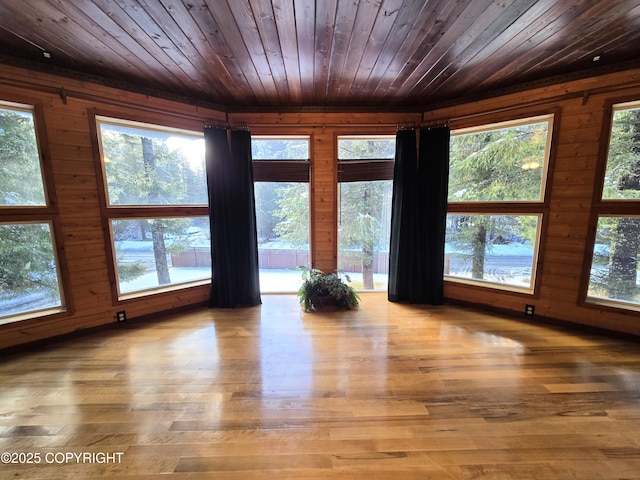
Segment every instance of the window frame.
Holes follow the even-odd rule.
[[[603,198],[608,157],[613,126],[613,118],[616,111],[620,110],[640,108],[640,99],[637,95],[632,97],[612,98],[605,102],[599,142],[598,160],[595,175],[595,186],[593,192],[592,207],[589,222],[589,233],[586,239],[578,302],[580,306],[620,313],[625,313],[640,316],[640,305],[615,299],[588,296],[591,277],[591,269],[594,257],[594,252],[597,236],[597,226],[601,217],[640,217],[640,199]]]
[[[28,311],[0,317],[0,325],[10,324],[27,320],[37,320],[44,317],[53,318],[67,316],[73,314],[73,303],[67,292],[71,292],[66,258],[64,254],[64,242],[60,223],[53,171],[44,117],[44,110],[41,102],[27,98],[15,99],[8,100],[0,96],[0,108],[8,110],[16,110],[32,113],[35,132],[36,145],[38,152],[45,205],[26,206],[0,205],[0,222],[7,224],[41,223],[50,225],[50,233],[52,241],[52,247],[58,280],[58,287],[60,298],[60,306]]]
[[[144,115],[134,116],[126,115],[121,112],[100,111],[95,109],[89,109],[89,115],[91,133],[94,144],[94,161],[98,175],[98,194],[102,216],[108,275],[111,287],[112,305],[116,306],[149,296],[173,295],[177,291],[200,286],[207,286],[211,284],[211,279],[183,282],[149,288],[121,294],[116,264],[117,260],[111,220],[128,219],[126,220],[140,219],[209,217],[209,205],[177,204],[147,205],[140,206],[124,205],[110,205],[108,196],[106,170],[104,166],[102,144],[99,123],[100,119],[106,119],[113,123],[136,128],[145,127],[153,131],[156,126],[160,131],[167,132],[185,133],[191,136],[204,136],[202,124],[196,121],[189,121],[178,117],[166,116],[161,124],[157,123],[157,119],[147,119]]]
[[[480,201],[476,202],[466,201],[448,202],[447,214],[493,215],[497,216],[538,215],[539,219],[535,244],[539,247],[534,253],[532,269],[532,280],[530,289],[481,280],[475,280],[449,275],[444,275],[445,283],[461,285],[486,290],[497,290],[518,295],[524,295],[531,298],[539,298],[546,239],[547,219],[549,215],[551,190],[552,186],[550,179],[552,178],[560,119],[560,109],[556,107],[540,111],[524,111],[516,115],[495,117],[485,122],[469,124],[451,127],[451,136],[479,132],[548,121],[549,127],[546,142],[545,153],[546,157],[541,184],[541,192],[539,200],[502,201]]]

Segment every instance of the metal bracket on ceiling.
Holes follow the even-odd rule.
[[[589,91],[587,90],[586,89],[583,93],[582,100],[582,104],[583,106],[587,104],[589,97]]]
[[[67,93],[64,87],[61,87],[60,92],[60,96],[64,104],[67,105]]]

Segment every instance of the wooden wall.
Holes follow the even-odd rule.
[[[510,119],[542,113],[554,113],[559,116],[559,126],[553,147],[550,175],[550,197],[545,217],[545,232],[538,270],[539,286],[535,296],[517,294],[447,282],[445,288],[445,295],[448,299],[495,307],[523,314],[525,304],[534,304],[537,315],[552,319],[638,335],[640,331],[640,313],[585,304],[583,290],[588,274],[592,239],[590,235],[595,229],[592,210],[601,180],[596,175],[599,163],[603,163],[605,151],[600,148],[608,142],[608,135],[604,122],[608,116],[607,103],[640,100],[640,71],[635,70],[545,87],[483,101],[425,113],[425,120],[450,119],[452,129]],[[640,215],[640,207],[634,213]]]
[[[224,119],[224,114],[162,100],[18,69],[2,66],[0,70],[0,100],[36,105],[42,113],[45,132],[39,131],[46,140],[42,145],[44,161],[52,169],[60,231],[58,241],[66,268],[63,272],[67,285],[65,295],[68,305],[67,312],[0,326],[0,348],[20,344],[114,322],[116,311],[125,310],[130,318],[205,302],[209,287],[205,286],[113,304],[112,289],[108,273],[105,240],[106,228],[103,222],[98,191],[98,171],[94,156],[95,141],[90,132],[89,110],[94,109],[102,113],[151,122],[166,122],[170,125],[202,130],[205,119],[212,118]],[[0,213],[0,221],[6,220],[7,216]]]
[[[551,196],[548,206],[539,291],[535,297],[447,282],[444,293],[448,299],[501,308],[521,314],[526,303],[535,305],[537,314],[550,318],[640,335],[639,314],[584,305],[580,293],[586,244],[589,234],[601,134],[606,102],[613,100],[640,100],[640,71],[636,70],[566,83],[459,106],[411,114],[381,113],[227,113],[7,66],[0,66],[0,100],[40,105],[46,130],[45,161],[50,163],[57,200],[57,208],[68,287],[66,294],[70,307],[69,311],[48,317],[29,319],[0,326],[0,349],[113,322],[117,310],[126,310],[129,319],[207,302],[209,289],[206,285],[114,303],[107,267],[104,226],[98,191],[98,169],[94,158],[95,140],[91,134],[89,112],[93,110],[102,114],[200,131],[208,120],[228,120],[231,124],[243,122],[248,124],[253,134],[307,134],[311,136],[312,244],[312,266],[328,271],[336,269],[336,178],[336,136],[347,134],[394,134],[396,126],[426,121],[450,120],[452,129],[554,111],[560,118],[552,170]],[[0,211],[0,222],[7,219]]]

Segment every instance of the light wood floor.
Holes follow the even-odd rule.
[[[391,479],[396,480],[427,479],[640,479],[640,344],[615,339],[569,332],[452,306],[434,307],[389,304],[384,294],[365,294],[359,311],[318,314],[303,314],[293,296],[264,296],[261,307],[232,310],[199,310],[151,322],[131,322],[123,328],[65,341],[30,353],[0,357],[0,451],[11,454],[0,467],[0,479],[116,478],[121,479]]]

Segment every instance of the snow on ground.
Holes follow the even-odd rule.
[[[259,275],[262,293],[292,293],[297,291],[302,283],[302,272],[295,270],[262,269]],[[200,280],[210,280],[211,269],[207,267],[171,267],[170,272],[170,277],[173,284],[187,283]],[[121,293],[123,294],[141,290],[159,288],[156,271],[151,271],[133,280],[121,284]],[[374,282],[379,289],[386,290],[387,280],[387,274],[374,274]],[[347,272],[353,285],[362,284],[362,273]]]

